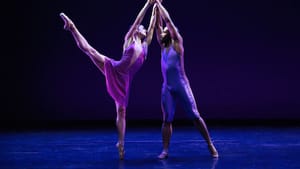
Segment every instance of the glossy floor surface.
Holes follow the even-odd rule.
[[[119,161],[117,150],[115,146],[117,135],[115,129],[100,128],[86,129],[24,130],[26,131],[2,131],[0,134],[0,169],[40,169],[79,168],[86,169],[90,168],[103,169],[300,169],[300,127],[245,126],[217,127],[210,127],[209,130],[220,155],[218,159],[211,158],[205,142],[193,126],[175,126],[171,142],[169,159],[165,160],[159,160],[155,157],[161,152],[161,141],[160,128],[157,126],[153,127],[141,128],[127,128],[126,143],[125,147],[126,153],[125,160]]]

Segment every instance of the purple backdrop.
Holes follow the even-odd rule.
[[[229,1],[222,0],[184,1],[165,0],[163,3],[183,36],[185,49],[185,68],[199,108],[205,118],[210,119],[254,118],[263,119],[300,118],[299,90],[300,54],[299,49],[300,41],[299,2],[289,1],[254,0],[247,2],[235,0]],[[123,38],[145,1],[140,0],[114,1],[93,1],[89,0],[81,1],[62,0],[42,1],[35,0],[16,3],[11,13],[5,13],[4,37],[6,41],[2,71],[4,73],[2,87],[4,100],[2,108],[2,120],[13,119],[25,120],[30,119],[78,120],[103,119],[115,119],[115,108],[114,103],[107,93],[103,76],[92,63],[87,56],[78,49],[70,33],[63,30],[63,23],[59,16],[59,12],[65,12],[74,22],[85,37],[99,52],[116,59],[121,58]],[[131,119],[161,119],[160,102],[160,94],[162,79],[160,69],[160,49],[154,36],[153,42],[150,47],[147,61],[133,81],[130,98],[127,117]],[[176,118],[186,118],[185,114],[179,106]],[[150,9],[143,23],[148,26]]]

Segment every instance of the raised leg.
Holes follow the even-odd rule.
[[[60,16],[64,22],[64,29],[70,31],[72,34],[76,42],[78,47],[85,53],[88,55],[93,62],[98,68],[103,74],[104,72],[104,63],[106,56],[105,56],[101,54],[91,46],[78,30],[75,25],[70,18],[65,15],[64,13],[60,13]]]

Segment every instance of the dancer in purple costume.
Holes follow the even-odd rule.
[[[177,99],[181,104],[183,108],[188,114],[191,119],[193,119],[195,125],[198,130],[202,135],[206,141],[209,149],[213,157],[218,157],[218,153],[211,139],[205,123],[201,117],[198,111],[194,97],[187,77],[185,73],[184,66],[184,53],[183,40],[165,8],[162,5],[160,0],[156,0],[157,8],[157,30],[156,28],[157,35],[157,39],[161,47],[161,66],[163,78],[162,94],[161,99],[161,103],[163,114],[162,136],[163,144],[163,149],[161,153],[157,158],[164,159],[168,157],[170,140],[172,133],[172,123],[174,116]],[[162,30],[162,22],[161,18],[165,21],[166,27]]]
[[[63,13],[59,14],[65,23],[64,29],[71,32],[78,46],[83,52],[89,56],[89,57],[97,67],[104,75],[106,79],[106,84],[107,90],[110,95],[114,100],[116,105],[117,116],[116,120],[116,124],[118,131],[118,139],[117,146],[119,153],[119,158],[122,159],[124,158],[124,141],[126,125],[126,120],[125,118],[128,101],[130,86],[134,75],[141,67],[143,63],[146,58],[148,47],[151,43],[154,29],[156,21],[156,16],[155,12],[156,4],[153,8],[152,14],[149,25],[148,30],[144,29],[143,25],[140,25],[144,17],[147,10],[150,6],[154,4],[155,0],[147,0],[144,6],[139,13],[133,24],[127,33],[124,40],[125,40],[123,47],[123,54],[121,60],[117,61],[110,58],[100,53],[91,46],[78,30],[72,21]]]

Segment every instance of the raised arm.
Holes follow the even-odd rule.
[[[159,14],[159,10],[157,6],[156,11],[156,37],[159,44],[162,45],[161,42],[161,35],[163,31],[163,24],[161,16]]]
[[[158,7],[160,15],[165,22],[167,27],[168,27],[168,29],[172,38],[173,39],[177,41],[182,41],[182,38],[173,22],[170,17],[169,13],[168,12],[162,5],[160,1],[161,0],[156,0],[156,3]]]
[[[147,0],[147,1],[144,6],[139,13],[135,20],[133,24],[127,33],[125,37],[125,41],[129,40],[133,35],[137,28],[141,23],[145,15],[147,10],[150,6],[150,5],[154,3],[154,0]]]
[[[156,4],[153,6],[152,13],[148,29],[147,34],[146,41],[149,46],[151,42],[153,37],[153,34],[156,22],[157,17],[156,16],[157,10],[157,6]]]

